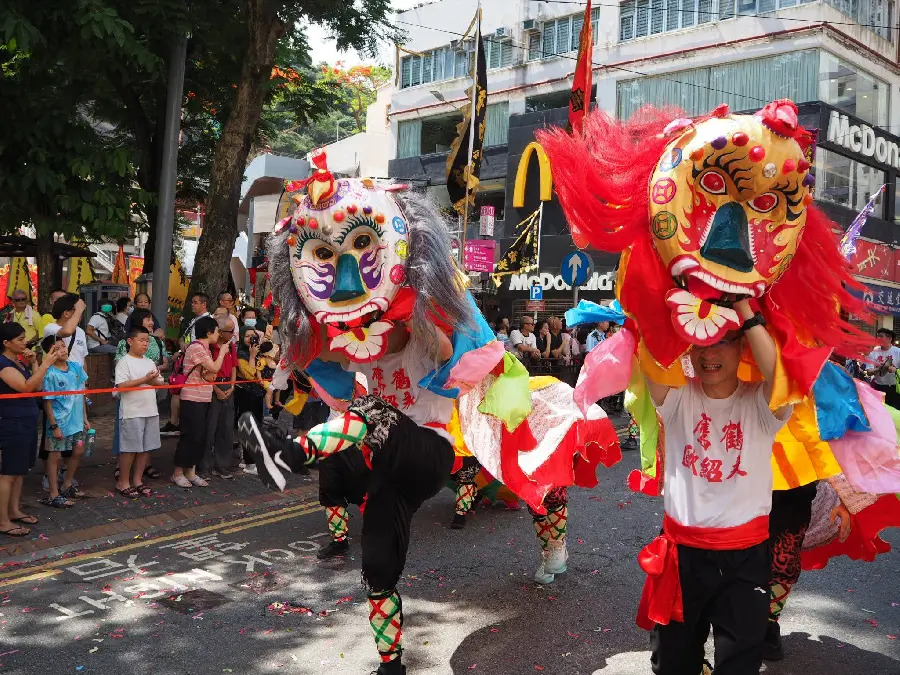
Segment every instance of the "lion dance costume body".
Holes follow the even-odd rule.
[[[400,186],[379,187],[367,179],[337,179],[326,169],[324,155],[316,156],[317,170],[309,180],[287,187],[298,191],[296,213],[280,222],[268,246],[275,298],[281,309],[285,357],[274,379],[277,388],[290,370],[302,370],[330,408],[344,412],[289,444],[246,415],[239,421],[239,437],[256,458],[261,478],[272,488],[284,489],[286,473],[296,471],[314,457],[341,465],[329,474],[340,484],[340,502],[325,509],[341,535],[347,534],[346,500],[362,504],[362,573],[369,590],[370,622],[382,662],[378,674],[401,673],[402,599],[396,587],[405,565],[412,516],[425,500],[435,495],[451,475],[472,464],[462,458],[469,453],[531,507],[543,551],[538,576],[547,582],[566,569],[566,486],[595,486],[597,463],[611,464],[621,458],[616,432],[598,405],[581,412],[574,404],[572,388],[553,378],[530,378],[521,363],[504,350],[476,308],[452,259],[447,225],[430,201]],[[354,378],[365,375],[365,391]]]
[[[663,429],[649,397],[643,376],[669,386],[682,386],[691,375],[685,355],[692,345],[716,344],[727,332],[742,327],[732,302],[748,296],[777,345],[778,357],[770,408],[794,404],[792,418],[777,436],[772,453],[775,497],[769,536],[774,549],[769,632],[778,633],[777,620],[800,569],[801,551],[818,482],[820,525],[802,555],[804,569],[822,567],[835,554],[868,561],[891,547],[877,535],[883,528],[900,524],[897,493],[900,489],[896,412],[885,407],[882,396],[828,359],[836,355],[855,357],[868,351],[873,339],[848,323],[847,314],[866,316],[868,310],[849,290],[860,289],[836,246],[840,229],[812,205],[814,136],[799,125],[796,104],[782,99],[769,104],[754,115],[732,115],[724,105],[702,119],[685,119],[679,110],[642,108],[627,122],[596,112],[586,118],[582,133],[572,136],[560,131],[541,132],[539,140],[550,158],[555,186],[577,245],[622,253],[616,293],[628,318],[625,329],[590,353],[576,388],[576,401],[596,400],[628,385],[627,404],[641,430],[642,467],[628,478],[632,489],[656,496],[663,490]],[[853,518],[853,532],[847,541],[837,541],[837,524],[828,522],[829,507],[839,504],[837,494]],[[737,375],[746,382],[761,378],[747,349]],[[593,375],[601,362],[605,367],[602,379]]]

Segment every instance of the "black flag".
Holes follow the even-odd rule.
[[[459,213],[464,213],[468,189],[468,204],[474,204],[474,192],[478,185],[482,160],[486,125],[487,88],[486,62],[481,34],[480,14],[476,23],[476,58],[473,83],[474,91],[474,124],[475,136],[472,145],[471,164],[468,157],[470,140],[473,94],[472,88],[468,89],[469,103],[465,110],[464,117],[457,127],[458,134],[451,147],[447,162],[447,187],[451,202]]]

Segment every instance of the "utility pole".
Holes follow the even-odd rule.
[[[152,286],[151,309],[154,315],[166,324],[168,304],[169,277],[173,243],[175,193],[177,176],[177,157],[179,145],[180,128],[187,42],[187,35],[180,35],[173,44],[170,56],[163,149],[160,183],[159,204],[156,226],[157,230]]]

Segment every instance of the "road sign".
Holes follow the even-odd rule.
[[[494,253],[496,246],[496,240],[467,240],[465,244],[464,259],[465,265],[465,269],[470,272],[494,272]]]
[[[561,265],[561,275],[564,282],[569,285],[575,287],[583,285],[590,276],[592,269],[592,260],[588,255],[580,251],[575,251],[564,258]]]
[[[545,301],[541,300],[527,300],[525,306],[526,312],[541,312],[545,311]]]
[[[480,221],[479,232],[480,236],[494,236],[495,208],[494,206],[482,206],[480,212]]]
[[[543,300],[543,287],[539,284],[535,284],[530,287],[530,294],[529,299],[533,301],[536,300]]]

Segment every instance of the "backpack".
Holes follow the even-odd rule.
[[[106,339],[109,344],[118,345],[120,341],[125,339],[126,335],[124,325],[113,316],[102,312],[97,312],[91,317],[99,315],[106,319],[109,335],[103,335],[100,331],[96,331],[102,338]]]
[[[176,355],[173,363],[172,370],[168,378],[169,384],[173,386],[171,390],[172,394],[178,394],[190,375],[200,364],[195,365],[191,370],[186,373],[184,371],[184,360],[186,355],[187,347],[183,350],[179,351]]]

